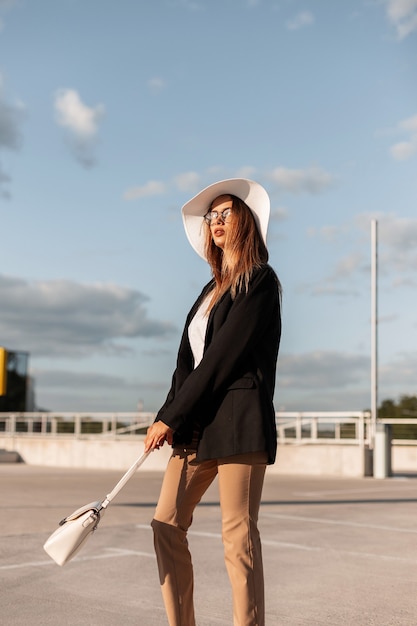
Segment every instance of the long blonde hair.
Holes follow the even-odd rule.
[[[230,290],[233,299],[241,291],[247,291],[250,279],[254,270],[268,261],[268,252],[265,244],[259,232],[253,215],[249,207],[238,197],[228,194],[224,194],[224,198],[231,198],[233,219],[226,241],[227,255],[225,255],[222,249],[215,245],[209,225],[205,224],[206,232],[206,240],[205,249],[207,260],[211,268],[215,284],[208,308],[209,312],[226,292]]]

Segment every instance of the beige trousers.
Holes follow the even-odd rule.
[[[253,453],[197,463],[195,451],[175,448],[168,464],[153,522],[154,541],[163,598],[170,626],[195,626],[193,598],[193,568],[187,540],[187,532],[192,522],[194,509],[216,476],[218,477],[222,523],[222,536],[226,566],[232,589],[234,626],[264,626],[264,587],[261,542],[257,524],[267,458],[266,453]]]

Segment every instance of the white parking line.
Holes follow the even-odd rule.
[[[286,549],[291,549],[307,551],[330,553],[340,555],[345,555],[357,557],[377,559],[387,561],[392,561],[413,563],[417,562],[417,558],[408,558],[400,556],[394,556],[374,553],[360,552],[345,550],[332,549],[327,547],[318,546],[314,546],[306,544],[300,544],[289,542],[284,542],[262,538],[262,545]],[[221,533],[216,533],[201,531],[194,531],[190,530],[187,535],[196,536],[201,536],[210,538],[221,539]],[[149,528],[145,525],[138,525],[137,528]],[[309,520],[309,518],[301,518],[304,520]],[[287,516],[290,518],[293,516]]]
[[[154,552],[152,553],[114,548],[106,548],[106,553],[102,553],[97,555],[93,555],[84,557],[75,557],[72,562],[88,561],[118,557],[131,556],[139,556],[151,558],[155,558]],[[16,564],[12,564],[0,566],[0,570],[4,571],[16,569],[22,569],[32,567],[47,566],[56,565],[54,561],[50,560],[51,561],[39,561],[27,562]]]
[[[0,570],[4,571],[7,570],[18,569],[22,568],[35,567],[44,566],[55,565],[55,563],[51,561],[35,561],[33,562],[27,562],[19,564],[12,564],[0,566]]]
[[[294,491],[293,494],[296,497],[302,496],[303,497],[319,497],[340,495],[342,496],[356,494],[372,493],[375,497],[384,496],[389,492],[394,492],[397,497],[399,493],[410,491],[416,492],[415,483],[411,482],[401,485],[401,492],[398,491],[400,479],[393,483],[382,483],[374,484],[368,488],[335,489],[333,490],[303,491]],[[368,501],[364,500],[364,504]]]
[[[337,525],[352,527],[364,528],[388,531],[388,532],[409,533],[417,534],[417,528],[405,528],[389,526],[346,521],[329,519],[327,518],[320,518],[299,516],[270,513],[262,513],[262,517],[267,518],[272,518],[296,521],[318,523],[322,524]]]
[[[332,549],[325,547],[279,541],[263,538],[261,543],[265,546],[268,546],[285,549],[290,549],[319,552],[356,557],[398,562],[417,563],[417,559],[404,557],[373,553],[344,550]],[[359,523],[308,517],[274,514],[265,514],[264,512],[263,517],[282,519],[286,519],[295,521],[342,525],[385,530],[392,532],[405,532],[416,533],[417,530],[392,527],[363,524]],[[105,548],[105,551],[99,554],[86,556],[79,556],[74,558],[73,562],[91,561],[96,560],[121,557],[137,556],[155,559],[154,553],[126,549],[112,548]],[[4,571],[34,567],[49,566],[57,566],[52,560],[47,560],[43,561],[35,561],[5,565],[0,566],[0,571]],[[188,534],[192,536],[197,536],[221,540],[221,533],[192,530]],[[148,524],[144,525],[139,524],[134,527],[150,531],[151,527]]]
[[[289,543],[290,542],[282,542],[271,540],[262,540],[262,544],[267,545],[271,545],[277,547],[293,548],[298,549],[310,551],[315,551],[320,550],[320,548],[306,545]],[[221,540],[222,536],[220,532],[214,533],[216,532],[201,531],[192,530],[188,531],[188,536],[204,537],[216,539]],[[145,525],[137,525],[136,528],[146,529],[149,527]]]

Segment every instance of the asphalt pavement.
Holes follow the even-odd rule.
[[[278,476],[267,473],[260,519],[263,546],[266,587],[267,626],[417,626],[417,479],[411,477],[346,479],[322,477]],[[104,498],[121,476],[119,471],[54,469],[3,462],[0,466],[0,625],[5,626],[165,626],[167,622],[160,593],[150,525],[162,478],[162,473],[139,470],[106,511],[96,531],[75,559],[63,567],[56,565],[43,550],[43,544],[62,518],[85,503]],[[195,603],[198,626],[232,626],[231,595],[223,558],[217,484],[214,483],[197,509],[189,536],[195,571]]]

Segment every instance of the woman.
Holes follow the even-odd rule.
[[[188,315],[181,341],[170,391],[145,439],[145,450],[157,449],[166,441],[174,447],[167,467],[152,525],[163,598],[170,626],[194,626],[193,587],[193,569],[186,537],[194,509],[213,480],[218,475],[225,560],[233,595],[234,626],[264,626],[264,590],[261,545],[257,522],[266,465],[274,462],[276,451],[276,431],[273,401],[276,365],[281,331],[280,310],[280,286],[277,276],[267,262],[266,234],[270,209],[268,193],[258,183],[245,179],[229,179],[212,184],[184,205],[182,212],[187,237],[197,253],[209,262],[213,278],[204,288]]]

